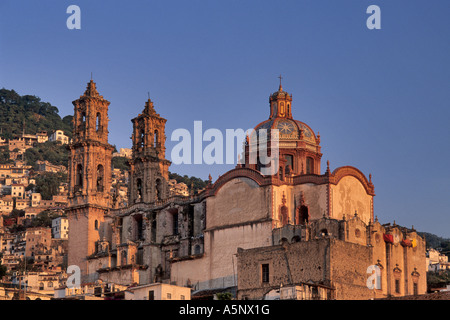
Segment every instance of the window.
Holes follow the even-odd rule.
[[[81,128],[84,128],[85,123],[86,119],[86,113],[84,112],[82,112],[81,117],[81,124],[83,127]]]
[[[139,136],[138,147],[144,147],[145,143],[145,133],[144,129],[141,129],[140,132]]]
[[[413,293],[414,295],[418,295],[418,283],[413,283]]]
[[[101,128],[101,115],[98,111],[96,121],[96,131],[98,132]]]
[[[137,188],[138,198],[142,198],[142,181],[139,177],[137,180]]]
[[[157,135],[159,135],[158,130],[155,130],[154,133],[154,146],[155,148],[158,147],[159,136]]]
[[[148,300],[154,300],[154,292],[152,289],[150,292],[149,290],[148,296]]]
[[[77,165],[76,176],[76,186],[80,187],[81,188],[83,184],[83,166],[80,164]]]
[[[171,293],[167,293],[167,299],[169,299],[170,301],[171,297]]]
[[[96,231],[97,230],[98,230],[99,225],[98,224],[98,220],[95,220],[94,226]]]
[[[269,283],[269,264],[263,264],[261,265],[262,279],[262,283]]]
[[[395,291],[396,293],[400,293],[400,281],[399,279],[395,279]]]
[[[157,200],[161,200],[162,198],[162,184],[160,179],[156,179],[156,192]]]
[[[311,296],[312,300],[320,300],[320,298],[319,294],[318,289],[317,287],[313,287],[311,290],[312,298]]]
[[[181,295],[180,298],[180,300],[185,300],[185,296],[183,295]]]
[[[311,174],[314,173],[314,160],[312,158],[308,157],[306,160],[306,172],[307,174]]]
[[[294,168],[293,163],[293,156],[291,155],[285,155],[286,163],[286,169],[289,165],[291,172]]]
[[[304,225],[308,224],[309,216],[308,209],[309,208],[305,206],[301,206],[299,212],[299,224]]]
[[[104,169],[102,165],[100,163],[97,168],[97,191],[102,192],[103,192],[104,187],[103,189],[104,172]]]
[[[179,233],[178,222],[178,212],[172,214],[173,221],[172,225],[173,229],[173,235],[177,235]]]

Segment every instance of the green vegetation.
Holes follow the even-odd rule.
[[[113,157],[112,160],[112,167],[116,169],[120,169],[122,171],[128,171],[130,168],[128,163],[129,159],[125,157]]]
[[[222,293],[217,293],[216,295],[218,300],[232,300],[233,298],[233,297],[232,293],[228,292],[224,292]]]
[[[0,90],[0,136],[8,139],[12,139],[22,134],[25,127],[25,133],[33,134],[44,131],[50,133],[57,129],[63,130],[66,135],[72,137],[72,120],[73,116],[69,115],[61,119],[58,108],[47,102],[42,102],[39,97],[28,95],[21,96],[13,90],[8,90],[4,88]]]
[[[35,147],[27,149],[24,154],[24,159],[28,165],[32,166],[35,171],[37,168],[36,161],[42,161],[46,160],[55,165],[61,165],[68,166],[69,151],[64,144],[63,146],[60,142],[54,141],[48,141],[41,144],[37,144]]]
[[[450,282],[450,270],[443,270],[445,271],[435,272],[427,272],[427,282],[428,290],[431,291],[434,289],[446,287]]]
[[[7,267],[2,265],[1,264],[0,262],[0,279],[7,274]]]
[[[14,161],[10,159],[10,153],[8,149],[8,146],[4,146],[0,147],[0,164],[10,164],[14,163]]]
[[[440,237],[434,234],[429,233],[425,232],[417,232],[420,236],[425,238],[427,250],[429,248],[433,248],[444,253],[448,256],[450,255],[450,239]]]
[[[51,172],[44,172],[36,177],[36,185],[35,192],[40,193],[43,200],[51,200],[53,195],[56,195],[58,192],[60,184],[67,182],[67,173],[59,172],[55,173]]]
[[[31,227],[51,227],[52,225],[52,220],[54,219],[63,216],[59,213],[51,210],[45,210],[36,215],[36,217],[32,220],[31,225]]]
[[[9,218],[13,218],[24,217],[25,213],[25,211],[23,210],[14,209],[6,216]]]
[[[191,183],[193,186],[194,192],[198,192],[197,191],[205,188],[208,182],[207,180],[203,180],[199,178],[193,176],[189,177],[186,175],[182,176],[176,173],[173,173],[169,172],[169,179],[175,179],[178,183],[182,182],[186,184],[190,189],[191,187]]]

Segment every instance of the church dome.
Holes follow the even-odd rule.
[[[258,150],[259,146],[264,146],[266,141],[271,141],[273,130],[278,130],[278,146],[266,143],[268,148],[277,147],[279,154],[279,169],[280,179],[284,179],[285,174],[293,175],[306,174],[320,174],[321,149],[320,144],[320,135],[315,133],[308,125],[301,121],[294,119],[292,115],[292,95],[284,91],[280,83],[279,90],[269,95],[270,114],[268,119],[258,124],[248,138],[246,142],[246,160],[247,166],[259,171],[267,164],[257,163],[250,163],[256,161],[251,156],[253,151]]]
[[[266,129],[269,137],[272,129],[279,129],[279,141],[294,141],[299,140],[307,142],[314,144],[318,144],[318,138],[310,127],[304,123],[300,121],[289,118],[276,117],[262,122],[253,129],[258,133],[260,129]]]

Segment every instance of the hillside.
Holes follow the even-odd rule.
[[[194,192],[196,192],[205,188],[207,184],[207,181],[201,179],[193,176],[189,177],[186,175],[182,176],[176,173],[173,173],[169,172],[169,179],[174,179],[179,183],[183,182],[184,183],[189,187],[190,189],[192,184]]]
[[[22,134],[25,128],[25,133],[32,134],[44,131],[48,132],[49,134],[58,129],[63,130],[66,135],[72,137],[72,115],[61,118],[58,113],[59,109],[47,102],[42,102],[40,98],[32,95],[26,95],[22,96],[13,90],[2,88],[0,91],[0,137],[8,139],[12,139]]]
[[[420,236],[425,238],[427,248],[433,248],[446,253],[448,256],[450,253],[450,239],[441,237],[427,232],[417,232]]]

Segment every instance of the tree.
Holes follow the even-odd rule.
[[[193,185],[194,192],[205,188],[208,182],[208,181],[200,179],[201,178],[193,177],[194,176],[189,177],[186,175],[182,176],[176,173],[173,173],[169,172],[169,179],[175,179],[178,183],[182,182],[186,184],[189,188]]]
[[[25,215],[25,211],[23,210],[14,209],[9,213],[8,217],[11,218],[23,217]]]
[[[72,137],[72,120],[73,116],[67,116],[62,119],[58,114],[59,109],[47,102],[42,102],[40,98],[32,95],[26,95],[22,96],[13,90],[3,89],[0,89],[0,125],[1,131],[0,135],[4,138],[11,139],[21,134],[26,127],[27,133],[35,133],[43,131],[50,132],[56,128],[63,130],[66,135]]]
[[[6,275],[7,271],[7,267],[2,265],[0,261],[0,279],[4,276]]]
[[[37,144],[35,147],[27,149],[24,154],[24,159],[28,165],[33,166],[33,169],[38,170],[36,161],[42,161],[46,160],[55,165],[64,165],[66,168],[68,165],[69,152],[65,145],[63,145],[59,142],[53,141],[48,141],[41,144]]]
[[[52,220],[61,216],[59,213],[50,210],[46,210],[41,212],[37,215],[35,217],[32,221],[31,224],[32,227],[51,227],[52,225]]]
[[[40,193],[43,200],[51,200],[53,195],[58,194],[59,188],[62,182],[67,182],[67,173],[61,172],[53,173],[55,172],[44,172],[36,177],[36,192]]]
[[[216,295],[218,300],[232,300],[232,294],[229,292],[224,292],[222,293],[217,293]]]
[[[129,161],[128,158],[124,157],[113,157],[112,160],[112,167],[118,169],[119,169],[122,171],[128,171],[130,168],[128,162]]]

